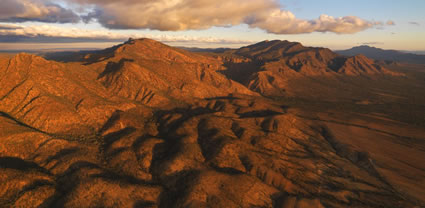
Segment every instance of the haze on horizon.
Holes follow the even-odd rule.
[[[212,48],[223,47],[236,48],[264,40],[278,39],[296,41],[308,46],[317,46],[335,49],[344,49],[360,45],[368,45],[386,49],[407,50],[425,50],[425,1],[420,0],[402,1],[394,0],[388,1],[382,0],[372,1],[360,0],[356,1],[308,0],[224,0],[209,1],[189,0],[128,0],[114,1],[92,0],[62,0],[58,1],[40,0],[1,0],[0,15],[0,50],[21,50],[63,48],[104,48],[121,42],[131,37],[136,38],[147,37],[176,46]]]

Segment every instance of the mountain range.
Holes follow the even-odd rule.
[[[364,45],[362,46],[354,47],[350,49],[338,51],[336,51],[336,53],[347,56],[352,56],[360,54],[362,54],[372,59],[386,61],[401,62],[417,64],[425,64],[425,55],[416,54],[412,53],[399,51],[395,50],[386,50],[369,46]]]
[[[337,54],[326,48],[306,47],[299,43],[284,41],[266,41],[241,48],[210,53],[196,53],[148,39],[130,39],[124,43],[104,50],[43,57],[23,53],[10,57],[0,57],[0,207],[289,207],[424,207],[425,181],[425,117],[423,96],[425,72],[421,67],[408,70],[402,67],[384,64],[361,55],[349,57]]]

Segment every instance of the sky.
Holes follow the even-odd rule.
[[[66,0],[0,0],[0,50],[23,50],[65,48],[104,48],[121,43],[129,38],[151,38],[175,46],[210,48],[224,47],[229,48],[236,48],[265,40],[286,40],[300,42],[305,46],[324,47],[336,50],[349,48],[360,45],[368,45],[380,48],[389,49],[419,51],[425,50],[425,0],[262,0]]]

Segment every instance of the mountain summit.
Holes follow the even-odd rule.
[[[87,65],[99,69],[100,73],[98,79],[105,87],[113,93],[149,105],[166,104],[170,98],[181,99],[196,97],[201,98],[219,96],[226,96],[232,93],[253,95],[253,93],[245,87],[238,83],[228,79],[223,74],[216,72],[222,68],[220,61],[211,57],[197,54],[176,48],[171,47],[150,39],[131,39],[123,44],[97,53],[97,60]]]

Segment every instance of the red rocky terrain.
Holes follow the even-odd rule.
[[[195,53],[171,47],[149,39],[140,39],[84,56],[79,62],[57,62],[33,55],[19,54],[11,58],[0,58],[0,207],[283,207],[424,207],[425,185],[425,130],[422,126],[400,121],[378,113],[364,113],[332,108],[302,108],[307,104],[289,99],[298,93],[310,98],[317,94],[314,90],[327,90],[330,84],[318,84],[309,80],[323,79],[337,83],[355,79],[376,83],[383,78],[393,80],[410,79],[408,74],[387,68],[363,56],[349,57],[340,56],[327,49],[305,47],[300,44],[283,41],[269,41],[219,54]],[[372,98],[359,96],[354,89],[349,97],[374,102]],[[343,100],[349,91],[341,89],[341,94],[331,97]],[[379,88],[363,86],[366,92]]]

